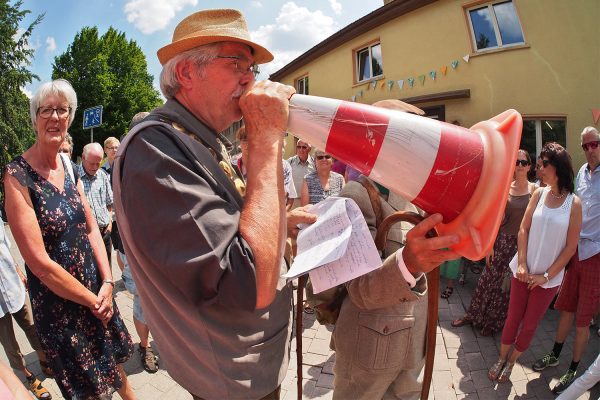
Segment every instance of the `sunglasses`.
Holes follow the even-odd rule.
[[[317,158],[315,159],[320,160],[326,159],[328,160],[332,158],[332,156],[330,155],[319,155],[315,157]]]
[[[593,150],[597,149],[600,143],[600,141],[593,141],[581,145],[581,146],[584,151]]]
[[[516,166],[519,166],[520,165],[524,167],[530,165],[530,163],[526,160],[516,160]]]
[[[299,149],[307,150],[308,148],[308,146],[302,145],[297,145],[296,148]]]

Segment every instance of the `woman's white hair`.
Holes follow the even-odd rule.
[[[169,60],[163,67],[160,77],[160,86],[162,94],[168,99],[173,99],[179,90],[181,85],[177,79],[176,68],[177,64],[183,61],[189,61],[200,67],[199,72],[201,77],[202,75],[204,65],[215,59],[224,43],[222,42],[217,42],[197,47],[181,53]]]
[[[67,101],[70,107],[70,111],[68,121],[68,126],[70,127],[73,121],[77,107],[77,96],[71,84],[66,79],[58,79],[52,81],[46,82],[41,85],[30,100],[30,115],[33,127],[37,132],[37,122],[36,124],[38,110],[47,97],[53,95]]]

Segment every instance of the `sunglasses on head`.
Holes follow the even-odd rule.
[[[315,157],[317,158],[315,159],[320,160],[326,159],[328,160],[332,158],[332,156],[330,155],[319,155]]]
[[[529,165],[530,163],[526,160],[521,160],[517,159],[516,162],[516,166],[519,166],[520,165],[524,167]]]
[[[301,149],[305,150],[308,149],[308,146],[304,145],[297,145],[296,147],[297,149]]]
[[[584,151],[593,150],[597,149],[600,143],[600,141],[596,140],[598,141],[594,141],[583,144],[581,146]]]

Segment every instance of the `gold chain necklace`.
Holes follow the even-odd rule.
[[[565,195],[563,192],[561,195],[557,195],[551,190],[550,189],[550,193],[554,198],[558,199],[562,199]]]

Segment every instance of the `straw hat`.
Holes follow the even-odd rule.
[[[157,54],[160,62],[163,65],[169,60],[178,54],[196,47],[216,42],[228,41],[244,43],[252,48],[256,64],[266,63],[272,61],[274,57],[267,49],[251,41],[246,22],[240,11],[232,9],[211,9],[197,12],[187,17],[178,24],[173,35],[172,43],[158,50]]]

